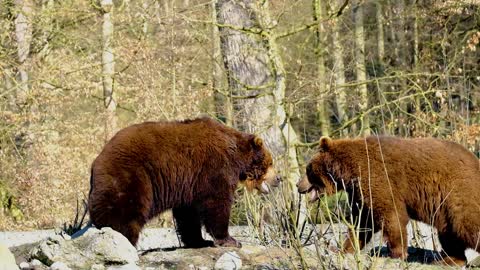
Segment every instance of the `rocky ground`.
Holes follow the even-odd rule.
[[[345,226],[338,225],[334,228],[320,226],[319,231],[323,232],[321,239],[326,241],[315,241],[301,248],[287,247],[281,242],[267,246],[261,245],[248,227],[231,227],[231,234],[243,243],[242,249],[230,248],[218,248],[186,249],[179,247],[179,241],[173,229],[145,229],[141,237],[136,249],[120,234],[108,228],[100,230],[92,228],[79,238],[71,239],[68,235],[56,234],[54,230],[30,232],[0,232],[0,270],[27,269],[41,270],[46,269],[58,270],[75,269],[150,269],[248,269],[358,269],[362,268],[377,269],[452,269],[420,262],[431,262],[435,253],[430,252],[433,245],[430,228],[421,224],[420,238],[409,237],[412,243],[420,240],[426,249],[418,249],[410,248],[408,262],[382,257],[386,255],[386,248],[373,248],[382,242],[379,235],[362,253],[355,255],[342,255],[333,251],[337,241],[335,235],[345,234]],[[467,255],[470,261],[479,254],[468,250]],[[369,256],[373,249],[379,251],[380,256]]]

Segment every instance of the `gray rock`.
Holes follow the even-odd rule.
[[[91,270],[104,270],[106,269],[104,265],[99,264],[95,264],[91,266]]]
[[[114,264],[123,264],[136,263],[139,259],[136,249],[131,244],[126,237],[110,228],[107,227],[100,230],[93,228],[89,229],[85,234],[74,241],[79,249],[89,252],[87,255],[95,256],[102,261]]]
[[[16,263],[14,256],[6,246],[1,243],[0,244],[0,269],[9,269],[7,270],[13,269],[11,270],[19,269]]]
[[[129,264],[117,266],[111,266],[106,269],[108,270],[141,270],[141,268],[135,264],[131,263]]]
[[[72,240],[67,240],[59,235],[52,236],[41,242],[30,251],[30,259],[37,259],[47,265],[51,265],[55,262],[59,261],[63,262],[69,267],[75,269],[88,269],[95,264],[111,264],[118,265],[129,264],[137,262],[139,258],[136,250],[123,235],[109,228],[103,228],[99,230],[95,228],[90,228],[84,235]]]
[[[35,259],[30,262],[31,266],[36,267],[44,265],[39,261],[40,260]]]
[[[85,259],[82,253],[74,246],[72,241],[68,241],[64,240],[61,236],[55,235],[48,238],[42,241],[30,251],[30,259],[36,259],[48,266],[52,265],[55,261],[62,261],[67,262],[72,261],[76,263],[70,266],[76,266],[80,268],[85,266]]]
[[[227,252],[222,255],[217,261],[215,264],[214,269],[217,270],[233,270],[240,269],[242,266],[242,261],[240,257],[235,251],[230,251],[232,252]]]
[[[30,268],[30,264],[26,262],[23,262],[19,264],[19,268],[22,269],[28,269]]]
[[[70,270],[72,269],[68,267],[65,263],[61,262],[55,262],[50,266],[50,270]]]

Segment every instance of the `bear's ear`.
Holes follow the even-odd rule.
[[[256,136],[253,136],[252,140],[251,138],[251,142],[253,146],[253,147],[258,149],[262,147],[263,145],[263,141],[260,137]]]
[[[333,142],[331,138],[327,136],[324,136],[320,138],[319,145],[319,150],[325,152],[329,151],[331,149]]]

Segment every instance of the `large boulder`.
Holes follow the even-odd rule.
[[[66,239],[60,235],[52,236],[42,241],[30,251],[30,260],[36,259],[49,266],[56,262],[62,262],[67,266],[74,269],[90,269],[94,264],[111,265],[135,264],[139,259],[136,249],[130,243],[123,235],[109,228],[103,228],[100,230],[92,227],[83,235],[75,239]]]

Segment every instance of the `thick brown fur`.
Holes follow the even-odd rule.
[[[111,227],[126,236],[132,244],[136,244],[141,230],[147,221],[168,209],[172,210],[181,239],[186,247],[200,247],[216,245],[241,247],[240,243],[230,236],[228,230],[229,218],[234,192],[239,182],[249,182],[248,186],[261,190],[263,181],[275,185],[278,179],[272,168],[272,157],[260,138],[225,126],[209,118],[200,118],[193,120],[166,122],[148,122],[131,126],[119,131],[105,146],[92,165],[91,188],[88,205],[91,221],[97,227]],[[214,242],[204,240],[201,233],[202,224],[213,238]]]
[[[353,218],[361,228],[358,233],[361,249],[371,238],[373,233],[383,229],[384,236],[388,243],[392,257],[407,258],[407,233],[406,226],[409,219],[415,219],[431,225],[437,228],[446,263],[465,263],[465,248],[471,248],[480,251],[480,171],[478,158],[459,144],[431,138],[417,139],[403,139],[392,137],[383,137],[371,136],[366,138],[333,140],[325,137],[321,139],[319,150],[312,158],[307,167],[306,175],[297,185],[300,193],[310,192],[311,198],[316,199],[315,192],[322,194],[331,194],[339,190],[346,190],[352,207]],[[352,232],[342,248],[347,252],[351,252],[355,249],[351,241],[353,237]]]

